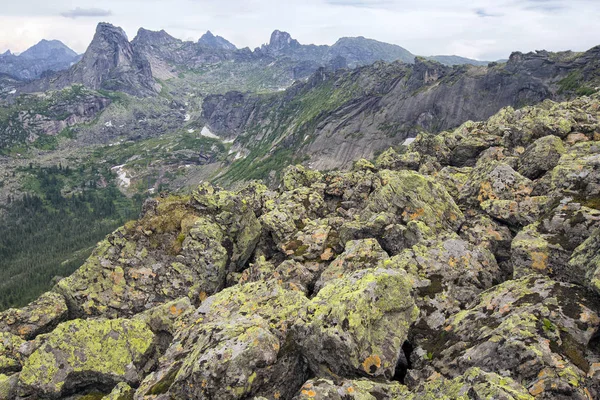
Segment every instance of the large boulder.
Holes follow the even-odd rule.
[[[572,268],[568,263],[574,250],[584,242],[600,225],[600,211],[583,206],[577,202],[568,202],[568,198],[545,213],[543,217],[533,224],[527,226],[517,234],[512,243],[512,261],[515,277],[522,277],[532,273],[541,273],[560,280],[586,285],[585,273],[578,268]]]
[[[35,396],[43,398],[59,398],[78,390],[95,388],[108,393],[118,382],[126,382],[133,385],[139,384],[148,369],[147,363],[153,356],[155,349],[155,336],[144,322],[121,319],[114,320],[74,320],[60,324],[53,332],[44,337],[38,349],[27,359],[19,376],[20,391],[22,396]]]
[[[596,385],[600,372],[594,365],[600,360],[598,330],[600,326],[598,302],[576,286],[556,282],[544,277],[531,276],[518,280],[508,281],[482,294],[479,303],[467,310],[458,313],[448,320],[441,334],[428,350],[434,367],[444,375],[452,377],[464,374],[469,368],[477,367],[487,372],[503,374],[521,383],[536,397],[546,399],[568,396],[579,399],[588,399],[587,391],[595,399],[599,394]]]
[[[295,336],[313,372],[332,376],[338,375],[348,377],[370,376],[391,379],[395,374],[396,367],[402,356],[402,347],[408,335],[409,328],[420,313],[411,296],[412,284],[410,277],[403,271],[396,271],[384,269],[366,269],[330,282],[311,300],[306,312],[294,326]]]
[[[456,231],[464,221],[464,216],[444,187],[431,178],[412,171],[395,171],[383,170],[378,173],[383,185],[371,194],[365,208],[360,217],[363,222],[376,215],[387,214],[393,217],[399,223],[406,224],[411,221],[419,221],[425,223],[433,232]]]
[[[60,294],[53,292],[47,292],[39,297],[38,299],[27,306],[19,309],[10,309],[0,313],[0,332],[9,332],[19,336],[27,340],[33,339],[40,334],[49,332],[61,322],[67,319],[68,309],[64,299]]]
[[[294,400],[335,400],[358,399],[370,400],[385,399],[405,399],[408,394],[406,387],[397,382],[387,383],[377,382],[366,379],[344,380],[338,382],[328,379],[320,378],[316,378],[308,381],[303,385],[300,391],[294,398]]]
[[[318,291],[330,281],[341,277],[346,274],[350,274],[356,271],[363,269],[374,268],[382,261],[389,258],[388,254],[384,251],[375,239],[364,239],[346,242],[345,251],[334,260],[321,274],[315,286],[315,291]]]
[[[94,316],[116,317],[131,316],[161,304],[187,296],[196,304],[203,298],[224,288],[228,272],[242,271],[255,248],[261,233],[261,226],[250,205],[239,196],[229,192],[217,190],[208,185],[203,185],[194,192],[194,198],[169,197],[158,200],[154,206],[147,209],[141,221],[129,223],[116,231],[100,243],[82,267],[69,277],[60,281],[55,289],[66,298],[70,313],[75,317]]]
[[[163,395],[172,398],[222,399],[240,399],[255,396],[290,398],[307,378],[307,369],[289,335],[291,326],[300,313],[305,309],[308,299],[299,291],[286,290],[274,280],[242,284],[226,289],[204,301],[195,314],[190,317],[191,324],[177,332],[171,345],[160,361],[158,369],[147,377],[136,392],[135,399],[151,398],[156,395]]]
[[[472,206],[478,206],[482,203],[488,200],[503,200],[520,201],[531,194],[533,187],[532,181],[516,172],[512,167],[507,164],[495,161],[489,162],[482,162],[481,160],[471,172],[469,180],[462,188],[459,194],[459,199],[460,203]]]
[[[569,263],[569,267],[573,272],[573,274],[581,278],[582,278],[583,284],[597,293],[600,294],[600,229],[598,229],[592,233],[593,234],[577,248],[573,253]]]
[[[518,172],[522,175],[530,179],[537,179],[546,172],[552,170],[557,164],[561,157],[566,151],[562,141],[558,136],[550,135],[541,138],[537,140],[527,148],[519,160],[519,165]]]

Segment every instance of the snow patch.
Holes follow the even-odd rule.
[[[191,117],[191,115],[189,114],[185,114],[184,121],[185,122],[190,121]]]
[[[191,128],[186,131],[189,133],[194,133],[195,131],[196,130]]]
[[[119,186],[126,188],[128,188],[129,187],[131,183],[131,179],[127,177],[127,174],[123,167],[126,165],[120,165],[118,166],[112,167],[111,170],[116,172],[117,174],[117,178],[119,182]]]
[[[234,158],[234,160],[238,160],[242,158],[243,158],[243,154],[240,152],[238,152]]]
[[[223,143],[228,144],[234,143],[234,139],[231,139],[227,140],[223,140]]]
[[[109,121],[105,123],[105,127],[113,127],[112,121]]]
[[[9,94],[15,94],[17,92],[16,89],[14,89],[10,91]]]
[[[220,139],[218,136],[213,134],[208,127],[204,126],[201,132],[201,135],[206,137],[216,139]]]
[[[415,138],[407,138],[403,143],[403,145],[407,146],[414,142],[417,139]]]

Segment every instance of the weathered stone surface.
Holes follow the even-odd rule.
[[[411,297],[412,281],[405,272],[382,269],[366,269],[327,284],[310,303],[305,316],[294,327],[295,335],[313,372],[327,375],[384,377],[388,379],[393,378],[400,355],[402,346],[407,337],[409,327],[416,319],[419,312]]]
[[[519,160],[519,165],[518,172],[522,175],[530,179],[537,179],[546,172],[552,170],[557,164],[560,158],[566,151],[562,141],[558,136],[550,135],[537,140],[527,148]]]
[[[64,299],[60,294],[53,292],[47,292],[27,306],[19,309],[10,309],[5,311],[0,314],[0,332],[9,332],[28,340],[35,338],[38,334],[50,332],[54,327],[67,318],[68,310]]]
[[[417,291],[417,304],[421,310],[418,325],[419,331],[432,332],[439,330],[447,318],[465,307],[477,298],[478,294],[503,280],[503,275],[493,255],[484,248],[470,244],[452,235],[444,240],[434,239],[422,242],[382,263],[387,268],[407,271],[415,280]]]
[[[133,400],[134,396],[135,390],[131,388],[128,384],[124,382],[119,382],[121,383],[117,384],[110,394],[102,398],[102,400]]]
[[[384,251],[375,239],[364,239],[362,240],[350,241],[346,243],[345,251],[332,262],[321,274],[315,286],[315,291],[319,290],[332,280],[340,278],[344,275],[349,274],[362,269],[374,268],[382,261],[389,258],[388,254]]]
[[[207,299],[191,318],[192,324],[178,332],[170,347],[161,359],[158,370],[147,377],[136,392],[136,400],[153,395],[168,394],[174,398],[239,399],[254,395],[272,398],[277,393],[283,398],[290,398],[306,379],[306,368],[288,335],[292,323],[305,308],[308,301],[301,292],[286,290],[273,280],[238,285],[227,289]]]
[[[299,165],[287,167],[282,176],[282,183],[285,190],[293,190],[304,186],[309,187],[313,184],[321,181],[322,175],[320,172],[305,168],[306,167]]]
[[[511,255],[510,252],[511,243],[513,238],[510,229],[485,215],[478,214],[476,216],[467,218],[466,223],[461,227],[460,236],[465,240],[473,244],[488,249],[495,257],[498,262],[509,260]]]
[[[18,374],[8,375],[0,374],[0,400],[13,400],[17,397]]]
[[[435,232],[448,231],[456,231],[464,220],[464,216],[444,187],[431,178],[424,176],[412,171],[391,171],[385,170],[378,173],[383,184],[381,188],[372,193],[365,209],[361,214],[361,220],[366,221],[375,215],[379,215],[383,213],[390,214],[394,219],[398,219],[405,224],[411,221],[422,221]]]
[[[487,200],[481,203],[481,209],[487,213],[491,217],[506,223],[512,227],[526,226],[534,222],[543,214],[547,212],[547,207],[553,200],[546,196],[533,196],[531,197],[526,197],[520,201],[510,200]]]
[[[0,374],[10,374],[21,371],[22,363],[25,358],[20,349],[24,342],[20,337],[7,332],[0,333]]]
[[[101,390],[110,391],[118,382],[126,382],[130,384],[139,384],[144,375],[146,364],[154,351],[154,334],[143,322],[120,319],[113,320],[76,320],[62,323],[51,333],[44,337],[42,344],[25,362],[19,377],[20,390],[24,396],[35,394],[41,397],[56,398],[75,392],[79,389],[96,387]]]
[[[598,313],[598,302],[586,296],[585,292],[573,285],[559,283],[542,277],[531,276],[518,280],[508,281],[482,294],[480,302],[472,308],[458,313],[448,320],[444,329],[445,334],[440,336],[436,344],[429,348],[434,367],[445,375],[456,376],[463,374],[471,367],[478,367],[487,372],[502,373],[523,384],[532,395],[542,398],[565,395],[585,399],[587,390],[591,391],[593,397],[597,395],[592,384],[596,372],[592,366],[599,361],[597,332],[600,325]]]
[[[251,256],[260,237],[261,227],[250,205],[241,197],[230,192],[218,190],[209,185],[202,185],[194,194],[194,199],[171,197],[159,200],[157,205],[138,222],[129,224],[119,229],[98,245],[93,254],[80,269],[57,284],[57,291],[65,297],[71,313],[76,317],[89,316],[105,316],[110,317],[131,316],[155,306],[187,296],[196,304],[200,297],[212,294],[223,288],[228,272],[242,270]],[[201,215],[208,210],[211,215]]]
[[[405,399],[408,394],[408,390],[402,385],[396,382],[392,383],[387,383],[375,382],[367,379],[345,380],[338,383],[328,379],[311,379],[304,384],[294,400],[308,400],[312,399],[319,400],[334,400],[357,399],[371,400],[384,399]]]
[[[531,273],[541,273],[560,280],[586,285],[585,274],[579,269],[570,268],[568,263],[573,251],[587,239],[596,228],[600,227],[600,211],[583,206],[575,201],[566,203],[560,203],[536,222],[520,231],[513,241],[512,246],[512,260],[515,277],[521,277]]]
[[[600,170],[598,166],[600,165],[600,142],[594,141],[590,142],[579,143],[571,147],[560,159],[556,167],[549,172],[548,182],[548,187],[541,187],[540,190],[547,190],[566,195],[577,193],[582,200],[594,201],[600,194]]]
[[[531,181],[513,170],[509,165],[498,162],[481,162],[472,171],[469,180],[462,188],[459,195],[459,202],[470,205],[477,205],[487,200],[504,200],[519,201],[530,195],[533,189],[533,185]]]
[[[582,284],[593,290],[597,293],[600,293],[600,228],[592,233],[593,234],[574,251],[569,262],[569,267],[574,275],[579,277],[583,277]]]

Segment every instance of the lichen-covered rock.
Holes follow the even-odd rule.
[[[139,384],[145,372],[146,364],[152,356],[155,348],[153,332],[142,322],[120,319],[113,320],[74,320],[60,324],[53,332],[45,336],[41,345],[26,361],[19,376],[21,396],[36,396],[44,398],[56,398],[75,392],[79,389],[96,387],[101,390],[110,391],[119,381],[135,385]]]
[[[578,197],[590,201],[597,199],[600,194],[600,142],[594,141],[590,142],[579,143],[569,148],[567,152],[563,154],[555,168],[548,173],[548,184],[540,187],[539,191],[546,190],[567,195],[572,195],[572,193],[577,193]]]
[[[515,277],[521,277],[533,273],[541,273],[560,280],[586,285],[585,274],[579,269],[570,268],[568,263],[573,251],[587,239],[596,228],[600,227],[600,211],[583,206],[577,202],[563,202],[554,207],[535,223],[524,228],[515,238],[512,245],[512,260]]]
[[[322,181],[322,174],[318,171],[312,170],[305,167],[301,165],[296,165],[294,166],[290,166],[285,169],[282,174],[282,183],[285,190],[293,190],[303,186],[308,187],[312,186],[313,184]]]
[[[328,379],[321,378],[308,380],[302,387],[300,391],[294,398],[294,400],[347,400],[356,399],[367,400],[390,399],[405,399],[408,394],[408,389],[404,386],[397,382],[387,383],[376,382],[367,379],[345,380],[338,383]]]
[[[116,231],[99,244],[92,255],[80,269],[57,285],[56,290],[63,295],[73,316],[78,317],[91,316],[128,317],[156,306],[186,296],[194,302],[223,288],[228,272],[241,271],[252,254],[263,230],[250,205],[238,195],[215,189],[209,185],[202,185],[194,194],[194,200],[172,196],[158,200],[157,205],[138,222],[130,223]]]
[[[593,234],[574,251],[569,262],[569,267],[573,272],[573,274],[580,277],[584,277],[583,284],[597,293],[600,294],[600,228],[592,233]]]
[[[472,169],[471,167],[464,167],[460,168],[454,167],[443,167],[435,176],[436,180],[442,183],[445,187],[448,192],[452,197],[456,201],[458,201],[460,191],[461,191],[463,186],[468,182]]]
[[[419,312],[411,296],[412,282],[406,272],[381,269],[360,270],[351,275],[330,282],[313,298],[308,306],[306,314],[294,327],[295,335],[312,370],[316,373],[328,375],[339,375],[348,377],[365,376],[392,378],[399,360],[402,346],[407,337],[409,327],[416,319]]]
[[[519,201],[530,195],[533,189],[532,181],[524,177],[515,171],[509,165],[498,162],[484,162],[478,164],[472,171],[469,180],[462,188],[459,195],[459,202],[465,204],[475,206],[487,200],[508,200]]]
[[[384,251],[375,239],[364,239],[362,240],[350,241],[346,243],[345,251],[332,262],[322,273],[315,286],[315,291],[318,291],[330,281],[341,277],[346,274],[350,274],[356,271],[363,269],[374,268],[382,261],[389,258],[388,254]]]
[[[0,400],[14,400],[17,396],[18,374],[8,375],[0,374]]]
[[[421,311],[418,328],[427,332],[436,331],[441,328],[447,318],[462,309],[477,298],[478,294],[503,280],[503,275],[493,255],[484,248],[470,244],[452,235],[444,240],[434,239],[422,242],[382,263],[387,268],[407,271],[415,280],[415,286],[418,287],[416,301]]]
[[[561,139],[553,135],[548,135],[537,140],[527,148],[519,160],[518,172],[522,175],[530,179],[537,179],[546,172],[552,170],[557,164],[560,158],[566,151]]]
[[[376,169],[401,170],[406,169],[418,171],[421,161],[421,154],[417,152],[405,152],[398,154],[393,148],[390,148],[377,157],[375,164]]]
[[[20,371],[25,357],[21,352],[20,349],[24,342],[20,337],[7,332],[2,332],[0,335],[0,374],[11,374]]]
[[[154,395],[167,394],[172,398],[223,399],[242,399],[253,395],[273,398],[277,392],[281,398],[290,398],[306,379],[307,370],[289,336],[290,327],[309,301],[301,292],[286,290],[273,280],[238,285],[224,290],[206,300],[190,319],[192,323],[177,333],[172,344],[161,359],[158,370],[147,377],[136,392],[135,399],[150,398]]]
[[[371,194],[365,209],[361,214],[361,220],[365,221],[374,215],[385,213],[395,216],[400,216],[400,220],[405,224],[411,221],[423,221],[433,232],[452,231],[457,231],[464,220],[464,216],[444,187],[431,178],[424,176],[412,171],[391,171],[385,170],[378,173],[383,186]]]
[[[103,397],[102,400],[133,400],[135,391],[131,386],[124,382],[120,382],[120,383],[116,385],[109,395]]]
[[[178,330],[186,326],[190,315],[195,309],[192,305],[188,297],[184,297],[158,306],[134,316],[133,319],[143,321],[155,334],[166,333],[173,335]]]
[[[305,226],[311,220],[325,217],[326,210],[325,203],[322,196],[318,191],[304,186],[294,190],[281,193],[277,198],[267,201],[265,205],[266,212],[261,216],[260,220],[266,230],[270,235],[272,239],[279,249],[283,249],[283,246],[292,239],[294,235]]]
[[[334,253],[332,247],[336,246],[335,238],[332,236],[333,243],[331,243],[330,236],[332,229],[327,219],[309,221],[303,229],[295,234],[291,240],[283,245],[282,251],[289,257],[295,260],[302,261],[308,261],[321,260],[325,261],[332,258]]]
[[[378,175],[370,171],[352,171],[348,172],[334,171],[325,175],[324,179],[325,187],[325,195],[332,198],[336,203],[334,209],[341,208],[347,210],[358,207],[365,202],[370,194],[381,185]]]
[[[440,377],[436,379],[431,379],[426,382],[420,382],[418,386],[408,395],[398,399],[415,400],[469,400],[473,399],[506,400],[533,400],[534,398],[527,389],[511,378],[494,373],[485,372],[478,368],[471,368],[462,375],[452,379],[444,379]]]
[[[0,332],[9,332],[19,336],[27,340],[33,339],[40,334],[49,332],[67,317],[68,311],[64,298],[60,294],[53,292],[47,292],[39,297],[38,299],[27,306],[19,309],[10,309],[0,313]]]
[[[547,212],[547,206],[551,203],[552,199],[546,196],[533,196],[531,197],[526,197],[520,201],[510,200],[487,200],[481,203],[481,209],[486,212],[489,216],[505,223],[512,227],[526,226],[534,222],[543,214]]]
[[[565,396],[581,399],[587,399],[586,390],[594,399],[597,395],[593,384],[598,373],[592,366],[600,361],[598,331],[600,320],[598,313],[598,302],[588,297],[584,291],[575,286],[556,282],[543,277],[530,276],[519,280],[508,281],[482,294],[480,302],[470,309],[458,313],[447,321],[443,333],[429,349],[434,367],[443,374],[452,377],[464,374],[469,368],[477,367],[487,372],[502,373],[523,384],[534,397],[547,399]]]
[[[485,215],[478,214],[479,215],[468,217],[466,223],[461,227],[460,236],[465,240],[473,244],[488,249],[496,258],[497,262],[509,260],[511,256],[510,251],[511,244],[513,237],[510,229]]]

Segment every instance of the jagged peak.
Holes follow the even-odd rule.
[[[107,34],[116,34],[123,37],[126,41],[129,41],[126,32],[120,27],[115,26],[109,23],[103,22],[101,22],[97,25],[95,38],[98,36],[102,35],[103,36]]]
[[[270,37],[269,47],[277,49],[282,49],[288,47],[294,47],[300,45],[298,41],[292,38],[292,36],[287,32],[278,30],[274,30]]]
[[[180,40],[172,36],[164,30],[156,31],[150,30],[143,28],[139,28],[136,36],[132,41],[132,43],[149,43],[151,44],[157,42],[165,43],[169,43],[180,42]]]
[[[198,41],[199,44],[214,48],[228,50],[235,50],[238,48],[226,39],[218,35],[214,35],[209,29]]]

